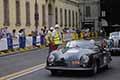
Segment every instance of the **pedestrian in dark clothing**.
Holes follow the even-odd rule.
[[[80,37],[80,30],[78,29],[76,29],[76,33],[78,34],[78,40]]]

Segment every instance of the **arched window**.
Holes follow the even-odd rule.
[[[65,22],[65,28],[67,25],[67,10],[65,9],[64,13],[65,17],[64,16],[65,20],[64,18]]]
[[[78,13],[76,11],[76,27],[78,27]]]
[[[55,23],[58,24],[58,8],[56,6],[55,11]]]
[[[26,26],[30,26],[30,3],[28,2],[26,2]]]
[[[50,4],[48,4],[48,15],[52,15],[53,14],[52,11],[52,5]]]
[[[72,11],[72,26],[74,27],[75,22],[74,21],[74,17],[75,19],[74,15],[74,11]]]
[[[90,17],[91,15],[91,10],[90,6],[86,6],[86,17]]]
[[[46,18],[45,13],[46,13],[45,10],[45,5],[42,5],[42,24],[44,27],[46,23],[45,18]]]
[[[60,25],[62,28],[63,24],[63,10],[64,9],[60,8]]]
[[[20,1],[18,0],[16,0],[16,25],[19,26],[21,25],[20,14]]]
[[[9,26],[9,0],[3,0],[4,12],[4,26]]]
[[[69,28],[71,25],[71,11],[69,9]]]

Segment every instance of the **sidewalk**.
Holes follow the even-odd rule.
[[[41,49],[46,47],[39,46],[41,47],[32,47],[21,49],[10,50],[2,51],[0,53],[0,57],[11,55],[18,54],[29,51]]]

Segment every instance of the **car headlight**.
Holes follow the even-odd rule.
[[[48,62],[53,62],[55,58],[55,56],[54,55],[50,55],[48,58]]]
[[[81,58],[82,63],[88,63],[89,59],[89,56],[85,55],[84,54]]]
[[[112,37],[109,37],[109,39],[112,39]]]

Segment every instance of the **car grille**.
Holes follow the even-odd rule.
[[[71,63],[73,62],[69,61],[64,62],[66,61],[55,61],[54,64],[54,66],[67,67],[73,68],[74,67],[80,67],[80,64],[73,64]]]
[[[66,66],[66,63],[63,61],[55,61],[54,64],[54,66]]]

